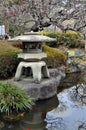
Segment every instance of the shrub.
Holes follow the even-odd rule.
[[[0,112],[3,113],[8,114],[8,115],[14,112],[24,111],[30,109],[31,109],[31,107],[33,104],[33,99],[31,97],[27,96],[25,92],[19,88],[14,85],[10,84],[11,83],[6,83],[0,82]]]
[[[18,60],[15,52],[15,54],[10,53],[12,54],[2,55],[0,55],[0,79],[6,79],[11,77],[14,76],[16,69],[16,68],[18,64]]]
[[[55,68],[59,66],[67,64],[66,63],[66,56],[58,50],[54,50],[56,49],[50,47],[46,45],[43,46],[43,51],[47,54],[47,58],[45,59],[44,59],[47,64],[48,67]]]
[[[58,32],[49,32],[41,31],[41,33],[40,31],[41,35],[43,35],[53,38],[57,38],[57,36],[58,36],[62,33]],[[57,43],[55,42],[50,42],[46,43],[48,46],[52,47],[56,47],[57,45]]]
[[[10,44],[13,44],[6,41],[1,41],[0,44],[0,79],[6,79],[11,77],[14,76],[16,70],[17,64],[18,66],[19,59],[17,58],[17,54],[21,51],[19,49],[15,48]]]
[[[81,44],[81,38],[80,34],[74,31],[65,31],[67,32],[63,33],[63,35],[65,38],[65,45],[69,47],[79,47]]]
[[[12,38],[14,35],[14,30],[15,32],[14,28],[14,24],[13,26],[10,22],[9,29],[9,34]]]
[[[42,30],[41,34],[44,35],[54,38],[58,39],[57,40],[57,42],[56,43],[52,42],[53,43],[48,43],[46,44],[52,47],[58,47],[60,45],[64,45],[68,47],[77,47],[81,46],[81,39],[82,39],[79,33],[74,31],[58,32],[43,32]]]

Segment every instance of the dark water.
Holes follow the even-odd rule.
[[[58,106],[58,101],[57,96],[53,96],[55,97],[45,100],[36,102],[36,103],[33,107],[33,108],[30,112],[26,113],[24,118],[20,121],[16,122],[5,122],[5,127],[1,129],[0,130],[46,130],[46,122],[44,120],[46,117],[46,113],[52,110]]]
[[[21,121],[13,122],[4,122],[4,127],[0,129],[1,130],[86,130],[86,83],[79,83],[79,85],[77,81],[77,84],[73,82],[73,86],[73,87],[65,89],[62,91],[61,89],[57,90],[60,92],[57,95],[52,98],[45,100],[36,102],[36,103],[33,107],[33,108],[30,112],[26,113],[24,117]],[[72,86],[72,85],[67,84],[70,85],[66,87],[68,87]],[[73,80],[70,79],[71,83]],[[75,81],[75,78],[74,79]]]

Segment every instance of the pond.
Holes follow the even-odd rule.
[[[7,122],[6,120],[5,125],[2,129],[0,129],[1,130],[46,130],[46,122],[44,120],[46,116],[46,113],[52,110],[57,107],[59,102],[58,101],[57,96],[53,96],[55,97],[45,100],[36,102],[36,103],[33,107],[33,108],[30,112],[26,113],[24,117],[21,121],[13,122]]]
[[[86,130],[86,84],[84,83],[74,84],[73,82],[73,87],[67,88],[62,91],[60,89],[58,94],[52,98],[41,101],[36,102],[36,103],[31,111],[26,113],[24,117],[21,121],[13,122],[4,122],[4,127],[0,129],[1,130]],[[68,85],[67,87],[69,87]]]
[[[73,87],[69,89],[67,89],[57,95],[59,101],[59,105],[54,109],[51,111],[47,113],[46,117],[45,121],[46,119],[47,124],[46,128],[49,130],[86,130],[86,84],[78,84],[78,85]]]

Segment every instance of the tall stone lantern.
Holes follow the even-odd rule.
[[[39,82],[43,79],[41,78],[48,78],[50,77],[48,69],[46,64],[43,60],[42,62],[42,58],[46,58],[48,56],[43,52],[42,51],[42,44],[45,42],[52,42],[56,41],[56,39],[47,37],[48,36],[43,36],[41,35],[37,32],[28,32],[23,35],[19,36],[18,36],[12,39],[9,40],[12,41],[22,41],[22,53],[18,54],[18,58],[21,58],[22,60],[19,64],[16,71],[14,79],[17,81],[22,79],[22,75],[23,77],[27,76],[34,80],[34,82]]]

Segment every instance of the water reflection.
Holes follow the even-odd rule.
[[[4,122],[6,126],[1,129],[0,130],[86,130],[86,85],[85,81],[82,85],[82,83],[80,83],[76,85],[74,84],[75,86],[65,90],[61,92],[56,96],[52,98],[45,100],[36,102],[36,103],[33,107],[33,108],[30,112],[26,113],[24,119],[20,120],[22,121],[14,122]]]
[[[72,100],[82,105],[86,105],[86,84],[82,83],[83,84],[78,84],[74,87],[73,88],[71,92],[70,90],[70,95]]]
[[[69,89],[67,89],[60,93],[58,95],[59,104],[58,107],[51,111],[47,113],[45,121],[47,122],[47,124],[46,128],[49,130],[86,130],[86,84],[79,84]]]
[[[36,103],[33,107],[33,108],[30,112],[26,113],[24,119],[20,120],[22,121],[16,122],[5,122],[5,127],[1,129],[0,130],[46,130],[46,124],[44,120],[45,117],[47,112],[51,111],[52,110],[57,107],[58,103],[57,96],[54,97],[46,100],[36,102]]]

